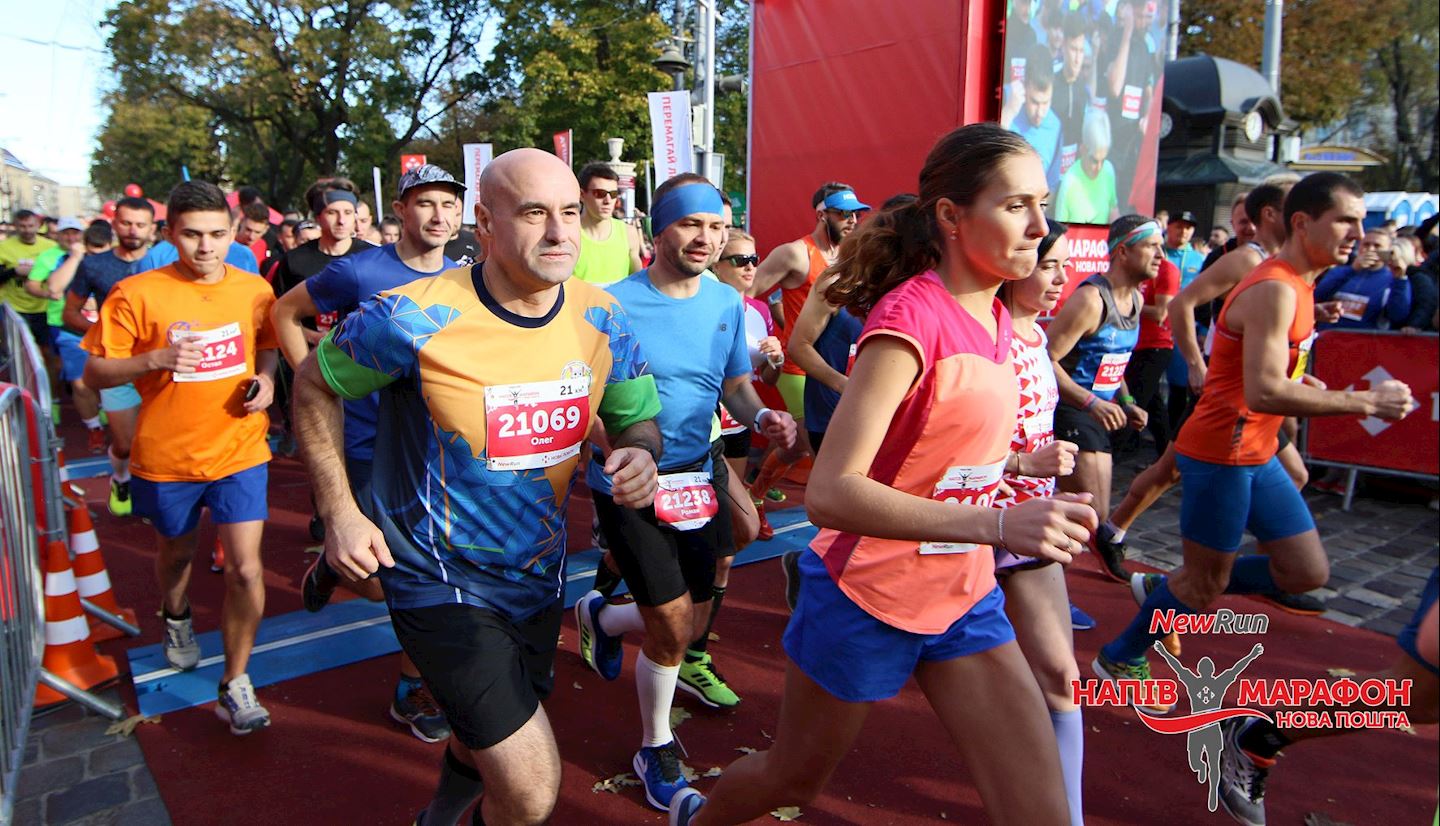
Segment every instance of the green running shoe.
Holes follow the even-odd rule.
[[[693,662],[687,660],[681,663],[677,687],[693,695],[706,705],[713,708],[732,708],[741,704],[741,699],[727,684],[713,665],[711,653],[706,652],[700,660]]]
[[[130,516],[132,512],[132,502],[129,482],[117,482],[112,477],[110,495],[108,503],[108,508],[111,514],[118,517]]]

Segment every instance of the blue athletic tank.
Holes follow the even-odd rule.
[[[1060,364],[1075,382],[1108,402],[1114,397],[1124,377],[1125,369],[1138,340],[1142,304],[1137,293],[1132,303],[1132,312],[1127,316],[1122,316],[1116,307],[1110,283],[1104,276],[1094,275],[1081,284],[1079,288],[1092,287],[1099,291],[1102,302],[1101,323],[1094,335],[1082,338]]]
[[[857,341],[864,324],[842,307],[830,320],[814,344],[816,351],[826,364],[841,373],[848,375],[849,360],[852,348]],[[805,382],[804,399],[804,425],[809,430],[822,433],[828,428],[828,424],[841,395],[813,379]]]

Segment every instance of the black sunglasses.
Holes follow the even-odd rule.
[[[751,254],[747,255],[736,255],[726,256],[721,259],[736,267],[743,267],[749,265],[758,265],[760,260],[757,254]]]

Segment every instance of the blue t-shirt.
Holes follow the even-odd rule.
[[[827,365],[839,372],[847,375],[851,350],[858,340],[864,323],[841,306],[814,342],[814,349]],[[841,395],[817,380],[806,380],[804,392],[804,425],[810,432],[825,433]]]
[[[403,263],[393,245],[367,249],[335,260],[319,273],[304,280],[310,296],[319,313],[337,313],[340,320],[377,294],[457,266],[452,260],[445,258],[442,267],[434,272],[424,272],[412,269]],[[345,454],[349,459],[372,462],[379,407],[378,392],[356,401],[345,401]]]
[[[131,266],[131,275],[160,268],[179,260],[178,252],[171,242],[162,240],[153,246],[145,256]],[[254,254],[243,244],[231,243],[224,262],[247,272],[258,274],[259,270]]]
[[[1189,285],[1203,268],[1205,258],[1188,245],[1178,249],[1165,247],[1165,257],[1181,271],[1181,289]]]
[[[699,291],[692,298],[676,299],[664,295],[651,283],[647,268],[606,288],[625,308],[630,324],[647,358],[647,371],[654,375],[662,409],[657,419],[662,438],[661,470],[668,471],[699,467],[709,471],[711,422],[726,379],[752,374],[745,336],[744,303],[737,291],[717,281],[698,277]],[[591,488],[607,495],[611,492],[611,480],[604,474],[600,462],[592,460],[586,479]]]
[[[1047,110],[1046,114],[1039,124],[1032,124],[1026,111],[1022,109],[1015,117],[1010,126],[1010,130],[1022,136],[1039,155],[1045,168],[1049,188],[1052,193],[1058,192],[1060,177],[1060,172],[1062,125],[1054,110]]]
[[[132,274],[132,263],[120,258],[111,250],[101,254],[86,255],[81,261],[67,291],[84,301],[92,296],[96,299],[97,308],[102,304],[115,284]]]
[[[1410,279],[1396,279],[1389,269],[1383,267],[1372,270],[1362,270],[1348,265],[1331,268],[1317,283],[1314,296],[1317,302],[1337,300],[1341,303],[1341,317],[1337,322],[1319,325],[1319,329],[1387,329],[1404,325],[1411,312],[1412,292]]]

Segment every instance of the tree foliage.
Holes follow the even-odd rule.
[[[91,167],[91,179],[96,191],[111,196],[121,193],[127,184],[137,183],[152,197],[163,201],[171,187],[180,179],[182,166],[188,166],[191,175],[201,179],[217,180],[222,176],[224,168],[221,150],[209,113],[202,108],[185,104],[168,105],[153,101],[112,98],[108,117],[101,131]]]
[[[1363,93],[1362,73],[1356,70],[1368,62],[1376,45],[1390,34],[1389,27],[1397,0],[1376,0],[1360,3],[1343,0],[1288,0],[1284,7],[1280,92],[1286,113],[1303,126],[1326,124],[1342,117]],[[1259,67],[1262,55],[1265,6],[1256,0],[1185,0],[1181,4],[1181,55],[1205,54]]]
[[[392,162],[407,142],[483,85],[474,53],[489,7],[479,0],[124,0],[107,14],[110,47],[118,79],[120,101],[149,100],[171,107],[191,106],[208,114],[222,142],[227,175],[237,181],[259,185],[278,203],[290,202],[315,174],[364,173],[370,164]]]
[[[1407,0],[1393,19],[1388,34],[1376,49],[1364,76],[1367,89],[1365,110],[1375,116],[1361,119],[1362,131],[1389,160],[1376,183],[1388,189],[1434,192],[1440,184],[1440,41],[1440,7],[1432,0]]]

